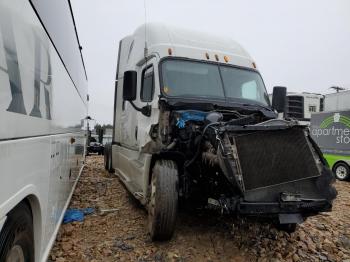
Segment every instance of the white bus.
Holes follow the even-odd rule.
[[[85,133],[81,127],[81,120],[87,116],[87,79],[71,6],[68,0],[55,1],[39,0],[0,0],[0,203],[0,261],[10,262],[14,261],[29,262],[46,260],[84,163]]]

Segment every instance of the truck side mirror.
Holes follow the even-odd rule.
[[[128,101],[133,101],[136,99],[137,91],[137,72],[135,71],[126,71],[124,72],[123,89],[123,100]]]
[[[287,89],[288,88],[280,86],[276,86],[273,88],[272,103],[272,107],[279,113],[284,113],[286,108]]]
[[[124,72],[123,91],[123,100],[125,101],[129,101],[135,110],[139,111],[144,115],[149,117],[151,114],[152,109],[151,105],[147,105],[141,108],[136,105],[135,105],[133,101],[136,100],[137,90],[137,71],[133,71],[129,70],[131,71],[126,71]]]

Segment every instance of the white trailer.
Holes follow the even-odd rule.
[[[325,97],[325,111],[329,112],[345,110],[349,110],[350,108],[350,90],[346,90],[348,91],[341,91],[336,93],[326,94]]]
[[[286,108],[285,113],[285,117],[299,120],[300,121],[305,121],[309,122],[313,113],[324,112],[324,95],[313,93],[301,92],[303,93],[293,92],[288,92],[287,95]],[[272,100],[272,93],[270,97]]]
[[[74,20],[69,1],[23,0],[1,0],[0,5],[0,171],[0,262],[18,261],[23,262],[46,261],[73,191],[83,166],[85,145],[85,133],[81,127],[81,120],[87,116],[87,80]]]
[[[299,120],[310,121],[311,115],[315,113],[324,111],[324,95],[312,93],[302,92],[304,93],[287,93],[287,100],[286,117],[294,118]]]

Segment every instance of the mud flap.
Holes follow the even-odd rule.
[[[300,213],[299,215],[298,213],[296,214],[279,214],[279,223],[282,224],[301,224],[304,220]]]

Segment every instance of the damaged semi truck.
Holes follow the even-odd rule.
[[[105,150],[105,168],[117,174],[126,187],[147,209],[149,233],[154,241],[170,239],[174,231],[178,207],[185,205],[194,208],[214,208],[223,213],[245,216],[266,216],[292,230],[307,217],[330,210],[337,193],[333,185],[334,178],[318,147],[311,138],[308,129],[294,121],[279,119],[276,111],[283,112],[285,105],[286,88],[274,87],[274,100],[271,106],[263,81],[254,61],[242,47],[233,40],[158,24],[147,24],[138,28],[134,33],[120,41],[116,79],[113,142]]]

